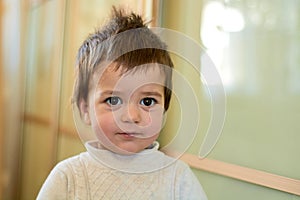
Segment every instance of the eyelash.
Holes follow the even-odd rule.
[[[155,105],[157,102],[157,100],[153,98],[149,97],[145,97],[147,98],[143,98],[140,102],[141,105],[148,107]],[[151,104],[149,105],[145,105],[145,100],[150,100],[151,102]]]
[[[109,97],[104,100],[104,102],[111,106],[116,106],[122,104],[123,102],[121,98],[116,96],[111,96],[113,97]],[[146,97],[142,99],[141,99],[139,103],[143,106],[148,107],[155,106],[153,105],[157,104],[157,100],[154,98],[150,97]],[[149,103],[149,102],[147,103],[145,102],[146,100],[149,101],[150,99],[150,104],[149,105],[145,105]]]
[[[123,102],[121,98],[114,96],[106,98],[104,102],[111,106],[114,106],[122,104]],[[112,103],[112,100],[117,100],[117,102]]]

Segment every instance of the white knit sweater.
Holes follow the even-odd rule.
[[[158,143],[155,144],[153,148],[144,150],[140,153],[129,156],[118,155],[106,150],[99,149],[91,143],[87,145],[88,151],[60,162],[52,171],[43,185],[37,197],[38,200],[49,200],[56,199],[61,200],[66,199],[87,200],[96,199],[145,200],[149,199],[162,200],[169,200],[173,199],[188,200],[205,200],[207,199],[200,184],[188,166],[180,160],[176,160],[167,156],[158,150]]]

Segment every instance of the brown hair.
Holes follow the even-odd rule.
[[[165,75],[165,87],[164,92],[165,98],[164,107],[167,111],[170,102],[172,85],[172,73],[173,63],[167,50],[166,44],[161,41],[158,36],[149,29],[140,16],[133,13],[127,14],[121,9],[112,8],[112,17],[106,26],[92,34],[85,40],[79,49],[76,62],[76,68],[77,72],[73,97],[73,102],[76,102],[79,109],[80,101],[84,100],[86,103],[88,99],[90,80],[97,69],[106,62],[114,62],[116,65],[116,69],[122,66],[122,70],[129,71],[138,66],[149,63],[156,63],[160,64],[162,70]]]

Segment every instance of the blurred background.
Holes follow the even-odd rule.
[[[0,0],[0,169],[0,199],[8,200],[13,199],[29,200],[35,198],[43,182],[55,164],[61,160],[85,150],[74,126],[70,99],[72,94],[75,57],[78,48],[87,35],[104,22],[113,5],[121,5],[140,13],[148,20],[152,19],[150,26],[158,26],[182,32],[205,48],[217,67],[222,79],[227,97],[226,118],[221,137],[208,158],[270,173],[300,181],[300,50],[300,0],[294,0]],[[254,199],[267,200],[300,199],[297,195],[233,179],[198,169],[193,169],[210,200]],[[185,75],[198,93],[201,115],[201,123],[195,140],[187,152],[197,155],[210,121],[211,113],[211,103],[202,82],[187,62],[174,56],[176,68]],[[172,132],[179,111],[174,108],[168,115],[168,121],[160,140],[163,145],[170,137],[165,133]]]

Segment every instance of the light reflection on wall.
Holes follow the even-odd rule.
[[[211,1],[206,4],[204,8],[203,13],[201,32],[201,38],[203,43],[207,49],[208,54],[214,62],[216,66],[221,74],[223,83],[227,88],[231,87],[234,83],[234,77],[232,77],[231,67],[222,67],[222,63],[224,63],[224,50],[228,47],[230,40],[230,32],[237,32],[242,31],[245,25],[244,18],[241,12],[237,9],[232,7],[226,6],[221,2]]]
[[[215,63],[220,73],[227,92],[241,92],[249,95],[259,93],[264,93],[266,90],[275,92],[280,89],[286,92],[296,93],[300,94],[300,82],[299,78],[300,70],[297,63],[299,62],[300,56],[297,50],[300,44],[299,32],[300,30],[300,2],[292,0],[285,1],[281,0],[268,1],[252,0],[243,1],[237,0],[205,0],[203,10],[201,32],[201,38],[203,45],[207,48],[207,52]],[[270,76],[266,77],[269,71]]]

